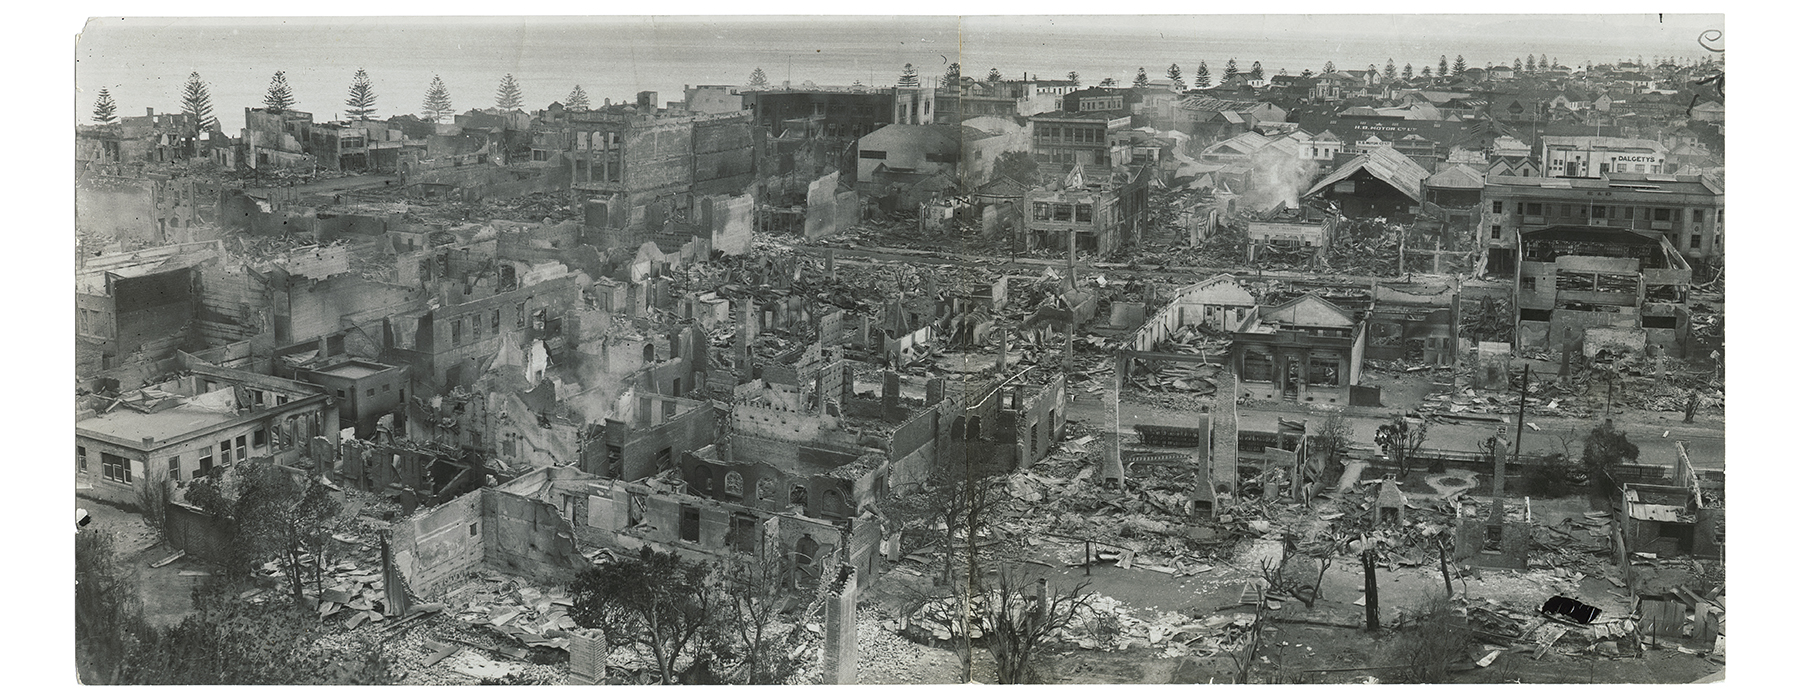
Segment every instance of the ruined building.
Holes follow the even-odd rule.
[[[1554,227],[1599,227],[1621,229],[1666,239],[1670,246],[1692,262],[1723,255],[1724,186],[1707,177],[1611,172],[1595,178],[1489,176],[1483,192],[1484,203],[1479,233],[1487,248],[1486,274],[1505,277],[1515,272],[1513,265],[1523,234]]]
[[[82,401],[76,416],[77,480],[91,498],[119,503],[137,503],[138,491],[146,482],[165,481],[177,484],[219,468],[257,457],[272,457],[276,464],[330,462],[338,447],[337,407],[319,386],[264,375],[195,363],[187,376],[123,393],[116,398],[89,396]]]
[[[1688,297],[1692,272],[1686,260],[1662,237],[1623,229],[1580,226],[1559,226],[1523,233],[1523,248],[1518,253],[1516,346],[1549,349],[1578,348],[1588,356],[1610,346],[1638,354],[1685,356],[1689,331]]]

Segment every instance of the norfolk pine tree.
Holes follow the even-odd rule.
[[[285,71],[276,71],[273,76],[264,98],[265,105],[269,111],[278,113],[291,109],[295,102],[291,89],[285,76]]]
[[[513,75],[509,73],[504,76],[497,90],[496,97],[496,108],[505,111],[521,110],[523,106],[521,89]]]
[[[1437,74],[1441,77],[1448,77],[1449,75],[1450,65],[1446,55],[1440,55],[1440,60],[1437,69]]]
[[[995,68],[991,68],[987,75],[986,82],[993,83],[1002,80],[1002,75],[996,66]]]
[[[588,97],[583,89],[577,84],[565,99],[564,104],[565,108],[571,110],[586,110],[590,108],[590,103]]]
[[[1236,62],[1235,58],[1230,58],[1227,63],[1223,73],[1222,82],[1228,83],[1238,76],[1240,72]]]
[[[1070,71],[1067,75],[1068,80],[1072,82],[1076,88],[1080,88],[1080,76],[1078,72],[1074,71]]]
[[[959,86],[961,79],[961,70],[959,62],[952,62],[947,67],[943,76],[943,85],[951,87]]]
[[[434,75],[424,99],[422,110],[424,116],[434,123],[440,121],[443,116],[450,113],[453,108],[449,91],[439,76]]]
[[[1140,66],[1133,83],[1133,87],[1140,88],[1148,87],[1149,84],[1146,69]]]
[[[1453,68],[1455,75],[1460,76],[1465,73],[1467,69],[1467,65],[1464,59],[1460,54],[1456,59]]]
[[[903,67],[899,79],[898,86],[903,87],[915,87],[919,86],[918,71],[911,63],[906,63]]]
[[[1414,70],[1410,63],[1406,63],[1403,68],[1401,74],[1403,80],[1408,82],[1412,81],[1415,75]]]
[[[748,84],[753,87],[765,87],[769,83],[765,71],[760,67],[756,67],[751,73]]]
[[[190,115],[194,118],[197,128],[203,130],[208,129],[214,119],[208,86],[202,79],[198,71],[190,72],[183,88],[182,103],[183,113]]]
[[[1174,88],[1178,91],[1186,90],[1186,84],[1183,79],[1183,74],[1177,63],[1172,63],[1167,70],[1166,75],[1171,81]]]
[[[1194,86],[1197,88],[1205,88],[1211,86],[1211,79],[1210,70],[1203,59],[1194,73]]]
[[[372,84],[365,69],[359,68],[355,73],[349,89],[349,94],[345,104],[348,108],[345,113],[353,120],[373,118],[377,96],[373,91]]]
[[[96,124],[112,124],[116,118],[116,105],[107,88],[102,88],[98,94],[92,113],[93,119]]]
[[[1390,83],[1395,82],[1398,76],[1398,71],[1392,58],[1389,58],[1383,70],[1383,77],[1385,82]]]
[[[1263,68],[1261,66],[1259,61],[1254,61],[1248,76],[1251,80],[1260,81],[1264,79],[1265,75]]]

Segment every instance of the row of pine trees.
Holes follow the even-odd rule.
[[[1227,60],[1221,83],[1227,83],[1242,75],[1250,80],[1259,81],[1265,79],[1265,72],[1259,61],[1253,61],[1248,71],[1241,71],[1236,58]],[[1398,69],[1390,58],[1384,70],[1379,71],[1385,82],[1411,81],[1416,77],[1412,64],[1407,63]],[[1465,59],[1459,54],[1452,63],[1446,54],[1439,59],[1436,76],[1460,76],[1469,69]],[[1528,57],[1522,62],[1515,58],[1513,69],[1529,73],[1550,69],[1555,64],[1546,56]],[[1204,88],[1212,86],[1212,76],[1207,63],[1202,59],[1194,73],[1194,88]],[[901,87],[915,87],[919,85],[918,71],[910,62],[903,66],[897,85]],[[1188,88],[1182,68],[1173,62],[1164,74],[1178,91]],[[957,85],[962,77],[960,63],[952,62],[945,70],[942,85]],[[752,87],[767,87],[768,76],[760,66],[752,71],[748,84]],[[1134,87],[1146,87],[1151,82],[1146,69],[1140,67],[1133,82]],[[985,81],[992,83],[1003,79],[1002,73],[996,68],[990,68]],[[1071,70],[1066,77],[1080,87],[1080,73]],[[1116,81],[1109,77],[1099,82],[1098,87],[1115,87]],[[1428,65],[1416,76],[1430,79],[1434,74]],[[1321,75],[1337,71],[1333,62],[1327,61]],[[1301,77],[1311,78],[1315,73],[1310,68],[1301,72]],[[1376,74],[1377,68],[1370,63],[1368,71]]]
[[[205,128],[216,128],[207,85],[197,71],[191,73],[183,87],[182,110]],[[353,119],[366,119],[374,116],[377,96],[366,70],[359,68],[353,76],[346,102],[346,114]],[[450,91],[440,77],[434,76],[426,91],[420,114],[434,122],[454,113]],[[278,111],[290,109],[296,101],[283,71],[276,71],[264,99],[266,108]],[[496,92],[495,107],[504,110],[523,109],[523,90],[512,74],[505,74]],[[92,116],[96,124],[110,124],[116,119],[116,103],[105,88],[99,92]],[[1241,74],[1251,80],[1263,80],[1266,74],[1259,61],[1253,61],[1248,71],[1241,72],[1236,59],[1231,58],[1224,68],[1222,82],[1230,82]],[[1412,81],[1416,76],[1411,62],[1398,69],[1391,58],[1380,73],[1385,82]],[[1514,60],[1513,69],[1532,74],[1558,65],[1545,55]],[[1452,63],[1446,54],[1438,60],[1436,76],[1461,76],[1469,68],[1460,54]],[[590,108],[589,98],[577,84],[563,102],[566,108],[580,110]],[[1202,59],[1193,73],[1194,87],[1203,88],[1213,85],[1208,64]],[[1178,91],[1188,89],[1182,68],[1173,62],[1164,74]],[[908,62],[902,70],[898,84],[903,87],[919,86],[918,70]],[[944,74],[944,85],[956,85],[961,79],[960,63],[950,63]],[[760,66],[751,73],[749,86],[767,87],[769,78]],[[1140,67],[1133,82],[1134,87],[1147,87],[1151,83],[1146,70]],[[989,68],[987,82],[1001,81],[1002,75],[997,68]],[[1434,76],[1432,68],[1427,65],[1417,76],[1428,79]],[[1071,70],[1066,77],[1080,86],[1080,74]],[[1336,72],[1336,66],[1328,60],[1321,74]],[[1099,83],[1099,87],[1114,87],[1115,81],[1109,77]],[[1310,67],[1301,73],[1301,77],[1313,77]],[[1371,63],[1367,71],[1375,73],[1377,68]]]
[[[205,129],[217,129],[217,121],[213,111],[208,84],[197,71],[190,73],[182,89],[181,112],[194,118],[196,124]],[[376,114],[377,95],[367,71],[359,67],[353,75],[345,103],[347,116],[352,119],[370,119]],[[454,114],[452,99],[449,89],[439,76],[433,76],[425,94],[420,115],[434,122]],[[274,111],[290,110],[297,102],[284,71],[275,71],[264,97],[264,107]],[[512,74],[505,74],[496,92],[495,106],[502,110],[523,110],[524,102],[522,88]],[[98,124],[111,124],[117,120],[117,106],[108,89],[101,88],[92,112],[93,121]],[[563,102],[567,108],[580,110],[589,108],[590,104],[586,94],[578,84]]]

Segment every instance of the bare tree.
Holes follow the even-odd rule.
[[[1327,412],[1324,417],[1319,432],[1312,437],[1315,449],[1325,456],[1327,470],[1336,467],[1343,454],[1348,450],[1353,434],[1352,428],[1341,410]]]
[[[902,525],[903,533],[930,542],[939,542],[945,558],[941,583],[947,583],[954,579],[957,543],[960,538],[969,546],[968,565],[973,568],[973,547],[974,533],[986,519],[986,513],[1005,496],[999,481],[1003,478],[1001,470],[986,461],[956,460],[951,464],[933,470],[924,481],[888,502],[889,511]]]
[[[1471,636],[1467,628],[1456,623],[1454,607],[1448,598],[1432,597],[1406,615],[1407,622],[1389,642],[1386,653],[1390,663],[1399,667],[1400,681],[1412,683],[1440,683],[1447,680],[1450,664],[1463,655]]]
[[[719,617],[727,628],[710,640],[717,650],[715,656],[733,656],[740,662],[735,673],[729,675],[731,681],[755,685],[781,685],[799,666],[785,651],[791,641],[792,631],[800,629],[796,624],[785,637],[778,635],[776,628],[786,599],[784,585],[792,572],[792,561],[779,553],[779,541],[767,536],[752,552],[737,552],[725,560],[721,574],[728,614]]]
[[[1091,594],[1084,594],[1085,582],[1066,592],[1057,593],[1041,578],[1029,587],[1004,565],[993,585],[985,588],[974,618],[997,662],[999,682],[1005,684],[1036,683],[1039,678],[1034,663],[1035,654],[1046,646],[1060,630],[1069,626],[1079,612],[1090,608]]]

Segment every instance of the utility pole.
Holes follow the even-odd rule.
[[[1530,372],[1530,366],[1527,362],[1525,369],[1522,383],[1518,417],[1518,422],[1513,454],[1514,458],[1518,457],[1522,442],[1522,433],[1525,421],[1525,413],[1526,399],[1529,390]]]
[[[1462,276],[1459,272],[1454,279],[1452,297],[1452,325],[1450,341],[1451,346],[1450,350],[1452,359],[1452,383],[1454,389],[1457,381],[1456,377],[1460,376],[1460,369],[1461,359],[1460,346],[1462,311],[1461,296]]]
[[[1375,564],[1375,553],[1369,540],[1364,538],[1364,547],[1361,554],[1363,566],[1365,583],[1365,621],[1367,631],[1373,632],[1380,629],[1376,571]]]
[[[1075,308],[1073,304],[1069,304],[1070,317],[1065,329],[1065,341],[1062,362],[1062,368],[1065,373],[1071,372],[1073,368],[1073,336],[1076,331],[1076,325]],[[1069,282],[1072,290],[1076,290],[1078,279],[1076,273],[1076,231],[1072,227],[1068,232],[1068,250]]]

